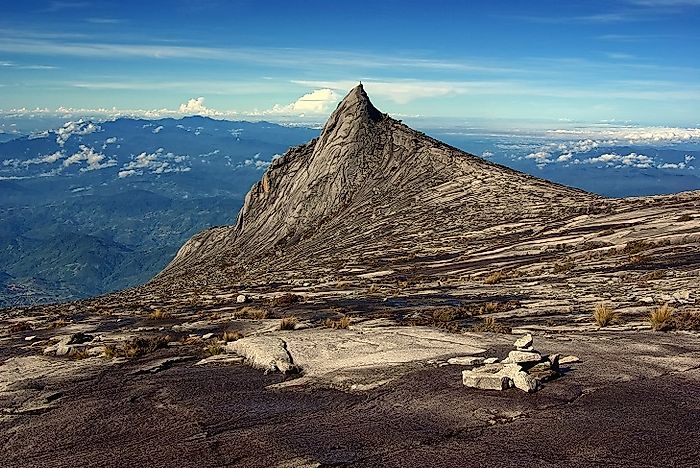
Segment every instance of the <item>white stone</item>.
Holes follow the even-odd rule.
[[[31,335],[33,336],[28,336],[23,339],[26,341],[31,341],[35,339],[36,337],[36,335]]]
[[[500,391],[508,389],[511,383],[511,379],[504,375],[497,373],[492,373],[486,372],[466,370],[462,372],[463,380],[463,385],[468,387],[486,390],[496,390]]]
[[[570,356],[560,357],[559,360],[559,364],[562,365],[576,363],[581,362],[580,358],[574,355],[568,355]]]
[[[538,386],[537,380],[525,372],[521,371],[512,376],[512,380],[515,387],[523,391],[530,393],[536,391]]]
[[[520,351],[516,351],[518,350],[509,352],[508,358],[509,362],[520,364],[521,363],[534,363],[538,362],[542,360],[542,356],[536,352]]]
[[[492,357],[484,359],[483,364],[491,364],[496,363],[498,362],[498,358],[494,357]]]
[[[236,302],[239,303],[243,303],[247,302],[247,298],[245,295],[241,294],[239,294],[236,299]]]
[[[531,347],[533,344],[533,339],[532,335],[529,333],[519,338],[515,341],[514,346],[519,349]]]
[[[475,356],[461,356],[459,357],[454,357],[447,360],[447,363],[453,365],[461,365],[470,366],[479,365],[484,363],[484,358]]]
[[[212,332],[208,333],[207,333],[202,336],[202,339],[206,339],[204,340],[211,339],[214,335],[214,333],[210,333]]]

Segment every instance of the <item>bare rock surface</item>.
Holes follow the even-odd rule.
[[[494,164],[441,143],[376,110],[360,86],[341,102],[318,138],[277,158],[249,193],[235,225],[212,228],[193,237],[161,275],[141,287],[74,303],[0,309],[0,466],[114,466],[114,460],[125,466],[530,466],[695,466],[700,448],[700,334],[700,192],[613,200],[547,182]],[[593,323],[593,308],[600,302],[611,306],[618,321],[605,328]],[[649,315],[663,304],[674,308],[663,333],[652,329]]]

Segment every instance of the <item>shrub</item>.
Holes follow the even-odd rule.
[[[233,317],[237,319],[247,318],[259,320],[267,318],[269,313],[266,309],[255,307],[247,306],[240,309],[233,313]]]
[[[664,270],[655,270],[653,271],[648,273],[641,276],[640,276],[639,280],[644,282],[649,281],[661,279],[665,277],[666,273]]]
[[[120,357],[137,358],[153,352],[159,349],[167,347],[168,342],[171,341],[171,337],[167,335],[161,335],[163,336],[145,337],[138,337],[126,342],[120,346],[115,345],[113,344],[105,346],[105,356],[109,358]]]
[[[574,264],[573,260],[569,259],[566,260],[562,262],[559,262],[555,263],[553,267],[553,273],[557,274],[560,273],[564,273],[569,271],[573,269],[575,265]]]
[[[271,301],[271,305],[274,307],[278,307],[287,306],[301,301],[301,296],[294,294],[286,293],[279,296],[274,297]]]
[[[217,341],[219,340],[213,340],[208,343],[208,344],[205,349],[205,354],[212,356],[222,354],[225,350],[223,346]]]
[[[67,321],[66,320],[61,318],[53,321],[49,323],[48,328],[51,329],[61,328],[67,325]]]
[[[32,329],[31,325],[27,322],[19,322],[14,324],[9,327],[9,331],[12,333],[16,333],[24,331],[31,330]]]
[[[163,320],[171,318],[171,314],[168,312],[161,309],[156,309],[156,310],[152,312],[148,315],[148,319],[151,320]]]
[[[506,273],[502,271],[497,271],[493,273],[492,273],[485,278],[484,281],[485,284],[495,284],[500,282],[506,279],[507,277]]]
[[[293,316],[288,316],[290,317],[285,317],[281,319],[279,329],[282,330],[294,330],[296,325],[298,324],[298,320],[297,318]]]
[[[445,307],[434,310],[432,314],[433,319],[440,322],[448,322],[457,319],[461,317],[459,309],[455,307]]]
[[[506,334],[510,334],[512,330],[511,328],[499,322],[493,317],[486,317],[481,324],[472,326],[471,331],[476,332],[486,332]]]
[[[649,318],[652,328],[657,331],[665,331],[673,328],[674,324],[673,317],[673,308],[667,304],[666,304],[652,311]]]
[[[228,330],[223,332],[222,339],[223,341],[228,342],[235,341],[240,339],[244,337],[244,336],[240,331],[234,330]]]
[[[612,324],[618,319],[618,315],[616,314],[611,306],[604,303],[597,303],[594,309],[593,316],[596,324],[600,327],[604,327]]]
[[[351,322],[351,318],[346,315],[337,320],[325,319],[322,325],[327,328],[340,329],[346,329],[350,326]]]
[[[654,247],[656,243],[647,241],[642,239],[637,239],[639,240],[634,240],[627,243],[622,252],[629,255],[635,255],[650,249]]]
[[[675,329],[682,330],[700,330],[700,312],[695,312],[685,311],[675,316],[673,321]]]
[[[684,222],[691,221],[692,219],[691,215],[686,213],[686,214],[681,215],[677,220],[679,222]]]
[[[71,349],[68,355],[69,358],[76,360],[81,360],[90,357],[90,355],[87,348],[83,347],[84,348],[75,348]]]

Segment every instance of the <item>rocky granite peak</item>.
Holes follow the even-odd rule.
[[[285,278],[306,278],[312,283],[344,275],[344,271],[356,271],[358,275],[379,273],[399,277],[416,270],[429,279],[460,271],[491,251],[510,256],[501,265],[483,262],[483,268],[513,270],[534,256],[558,258],[547,241],[541,239],[544,231],[556,245],[586,233],[586,245],[605,245],[593,235],[607,222],[595,220],[610,214],[638,210],[641,204],[666,210],[689,203],[683,194],[656,200],[612,200],[544,180],[493,163],[450,146],[413,129],[375,109],[361,84],[351,90],[330,116],[319,138],[288,150],[284,156],[274,160],[259,182],[250,189],[234,226],[215,227],[196,235],[182,247],[174,260],[147,288],[157,286],[156,290],[224,290],[234,284],[265,284]],[[365,280],[352,274],[351,280]]]

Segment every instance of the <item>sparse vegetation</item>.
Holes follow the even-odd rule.
[[[686,213],[686,214],[681,215],[677,220],[679,222],[685,222],[693,220],[691,215]]]
[[[618,315],[610,305],[603,303],[597,303],[594,309],[593,317],[596,324],[600,327],[605,327],[614,323],[618,320]]]
[[[350,326],[351,322],[351,318],[346,315],[339,319],[335,320],[328,318],[323,321],[323,326],[327,328],[340,329],[346,329]]]
[[[61,328],[66,326],[67,325],[67,321],[66,320],[61,318],[53,321],[49,323],[48,328],[51,329]]]
[[[296,303],[301,301],[302,297],[298,295],[290,293],[286,293],[279,296],[274,297],[270,302],[273,307],[279,307],[288,306]]]
[[[236,319],[241,319],[245,318],[259,320],[266,319],[269,314],[269,310],[257,307],[247,306],[240,309],[233,313],[233,317]]]
[[[33,328],[32,327],[28,322],[24,321],[25,322],[19,322],[14,324],[9,327],[9,331],[12,333],[18,333],[24,331],[30,330]]]
[[[471,327],[470,331],[477,332],[485,332],[505,334],[510,334],[512,330],[511,328],[499,322],[493,317],[485,317],[482,323]]]
[[[655,246],[655,243],[647,241],[643,239],[639,239],[637,240],[629,241],[623,249],[623,253],[631,256],[643,252],[652,248]]]
[[[148,315],[148,319],[151,320],[163,320],[170,319],[172,315],[168,312],[161,309],[156,309],[156,310],[152,312]]]
[[[435,321],[442,322],[447,322],[462,318],[470,315],[466,310],[459,307],[444,307],[436,309],[432,313],[432,317]]]
[[[673,321],[674,309],[666,303],[653,311],[650,315],[650,322],[653,329],[657,331],[664,331],[672,329],[674,326],[674,319]]]
[[[226,330],[228,331],[224,331],[222,336],[222,340],[226,342],[236,341],[244,337],[243,333],[239,331],[235,330]]]
[[[80,360],[85,359],[91,357],[87,348],[83,347],[84,348],[75,348],[71,349],[69,354],[68,355],[69,358],[76,360]]]
[[[479,307],[479,308],[475,313],[475,315],[481,315],[485,314],[498,312],[502,305],[497,302],[487,302],[483,304]]]
[[[685,311],[675,316],[673,321],[674,327],[678,330],[700,330],[700,312]]]
[[[211,340],[207,345],[205,349],[205,354],[209,356],[212,356],[221,354],[225,351],[224,347],[220,344],[218,340]]]
[[[294,316],[289,316],[281,319],[279,329],[282,330],[294,330],[296,325],[298,324],[298,319]]]
[[[502,271],[497,271],[490,274],[484,279],[484,283],[487,284],[495,284],[500,282],[504,280],[508,277],[506,273]]]
[[[636,265],[644,263],[648,261],[648,257],[646,255],[636,254],[637,255],[632,255],[628,257],[628,263],[632,265]]]
[[[119,357],[136,358],[152,353],[159,349],[165,348],[171,339],[170,335],[161,335],[163,336],[142,337],[138,337],[126,342],[121,345],[109,345],[105,346],[105,356],[109,358]]]
[[[666,275],[666,271],[664,270],[655,270],[653,271],[645,274],[639,277],[639,281],[643,282],[656,280],[664,278]]]
[[[555,263],[553,267],[553,273],[558,274],[567,272],[573,269],[575,265],[574,264],[573,260],[569,259],[563,260],[565,261]]]

